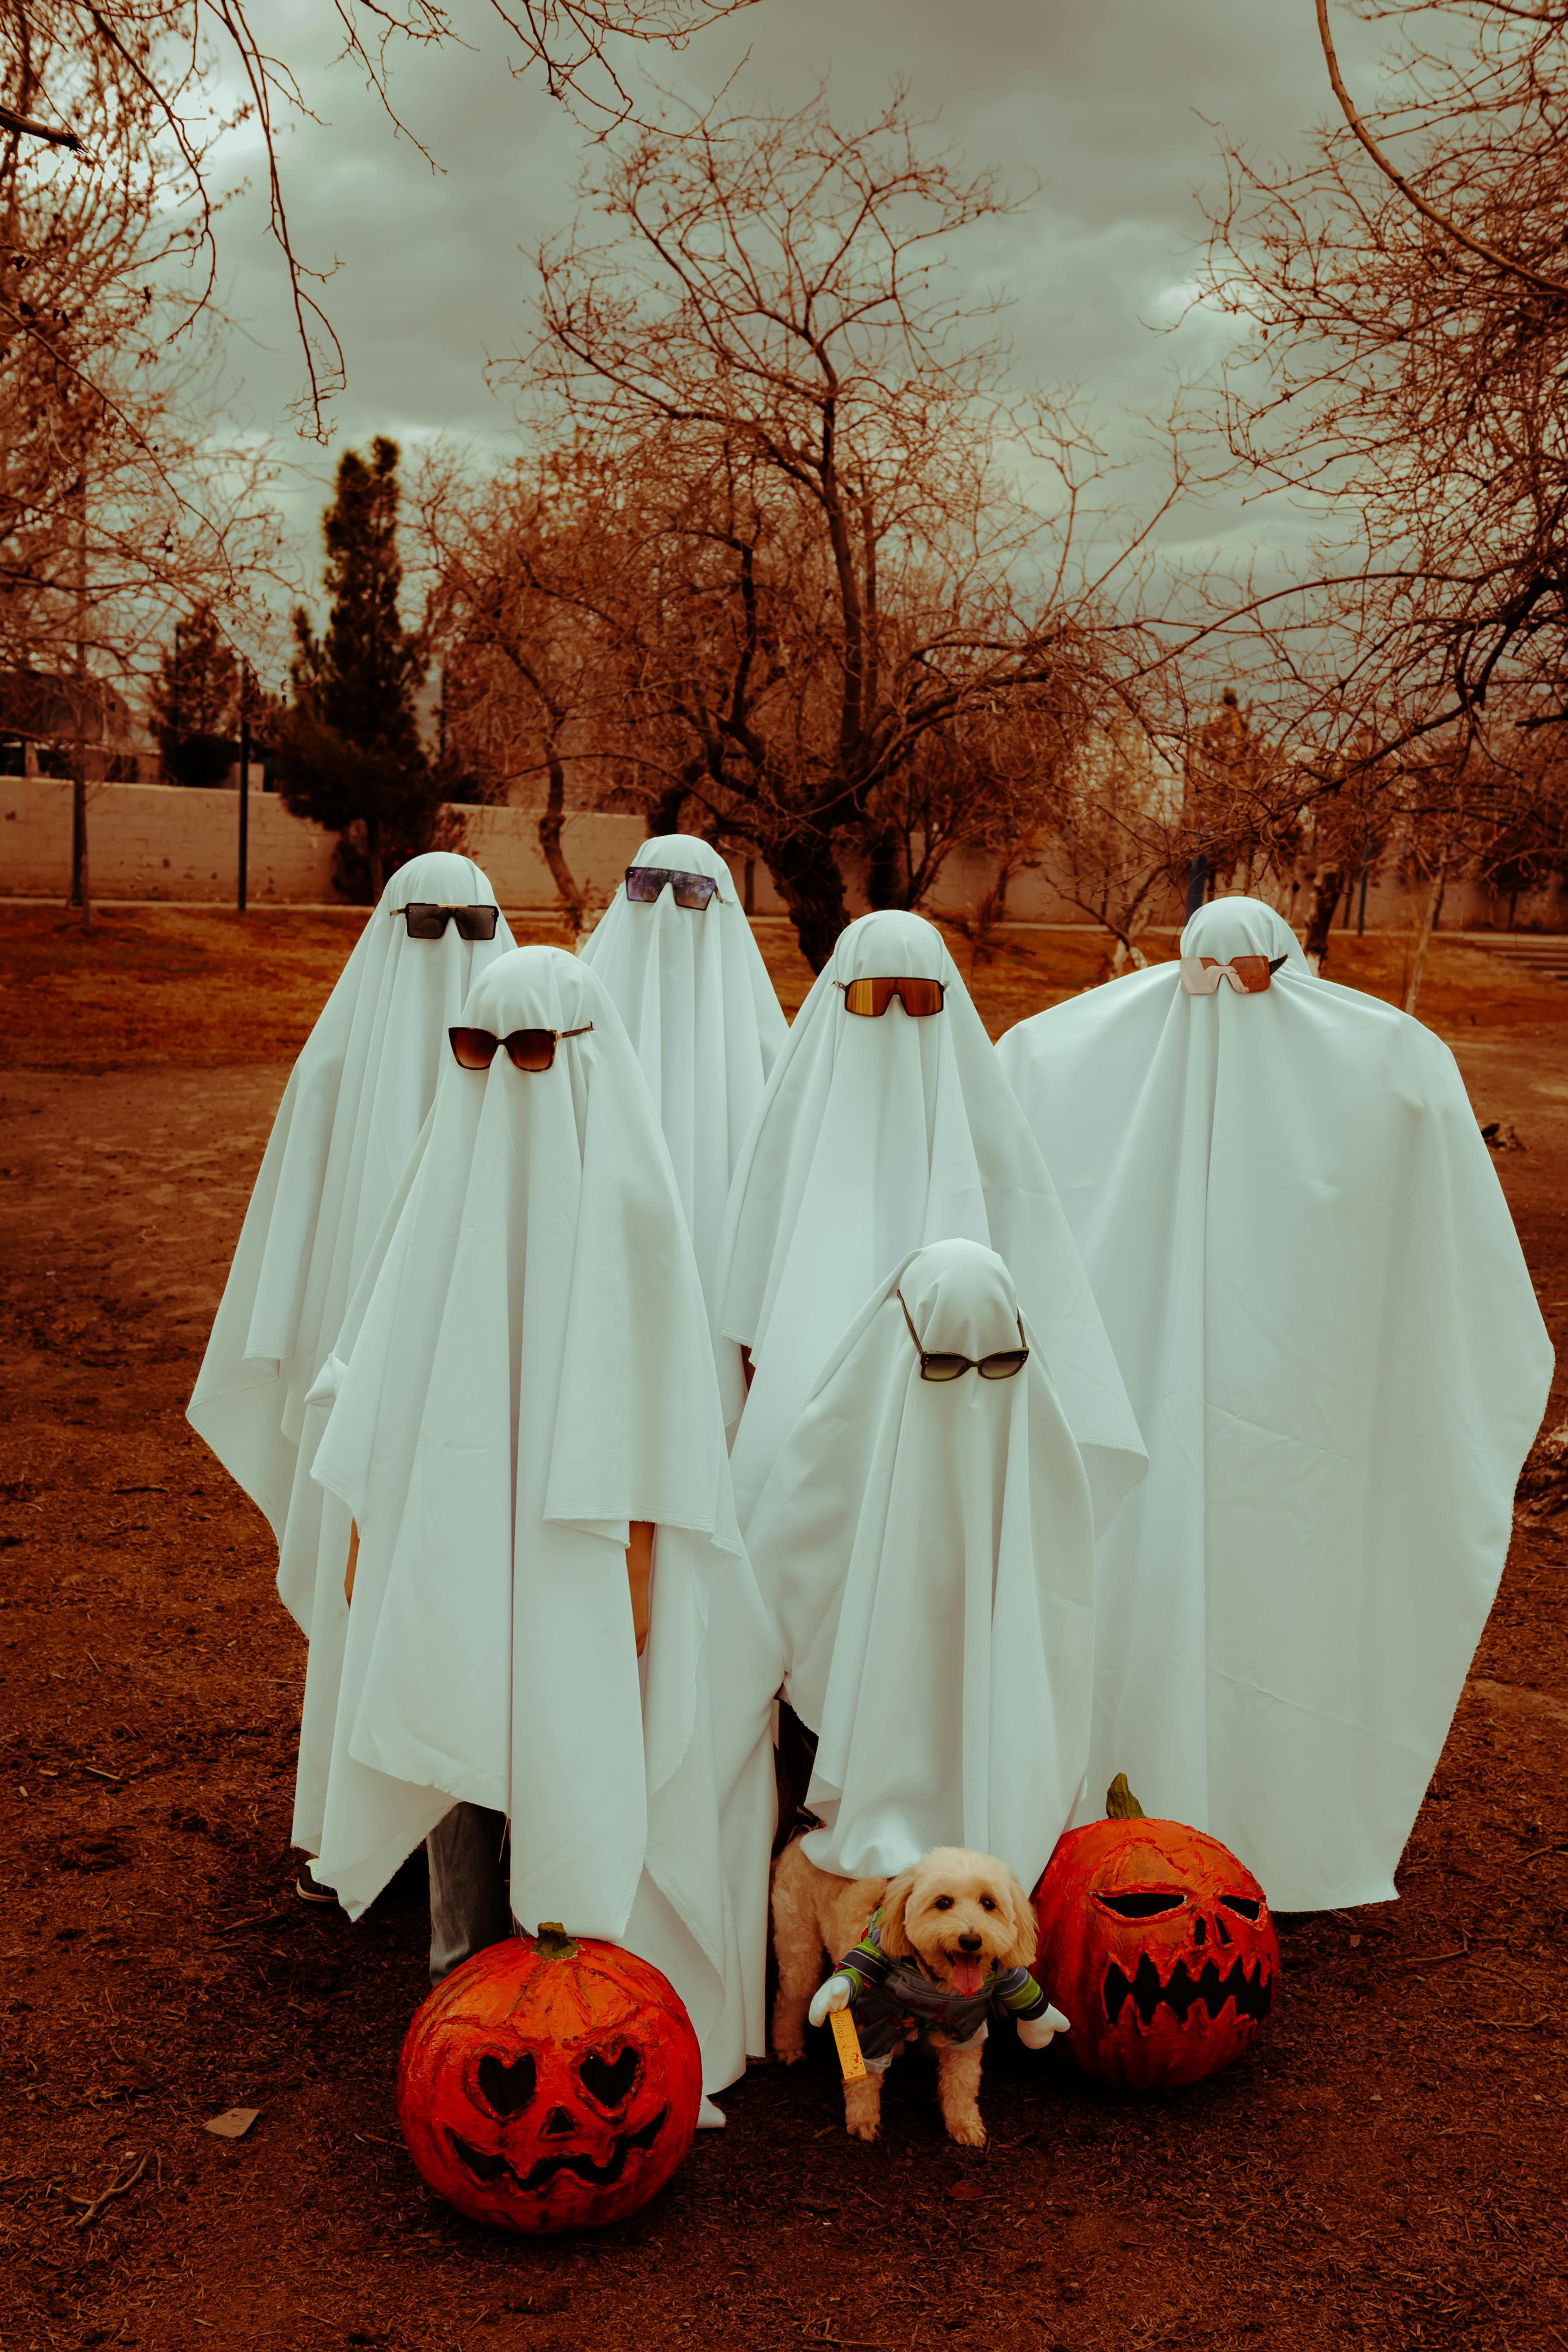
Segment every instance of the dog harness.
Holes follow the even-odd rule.
[[[938,2047],[964,2045],[986,2038],[988,2013],[994,2006],[1023,2021],[1040,2017],[1049,2006],[1047,1995],[1028,1970],[1021,1967],[990,1971],[976,1992],[965,1995],[929,1973],[917,1959],[893,1959],[883,1950],[879,1937],[879,1908],[859,1943],[837,1966],[853,1983],[851,2004],[868,2072],[885,2073],[896,2050],[911,2035],[931,2036]]]

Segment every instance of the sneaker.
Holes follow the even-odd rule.
[[[295,1893],[300,1899],[310,1905],[336,1906],[338,1899],[335,1891],[316,1878],[310,1862],[307,1860],[301,1866],[295,1886]]]

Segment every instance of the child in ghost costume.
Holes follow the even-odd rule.
[[[727,1421],[736,1428],[731,1464],[742,1528],[852,1311],[913,1250],[939,1239],[966,1237],[999,1253],[1011,1271],[1026,1317],[1088,1472],[1098,1523],[1103,1526],[1146,1465],[1142,1442],[1101,1319],[1047,1168],[939,931],[915,914],[880,910],[847,926],[792,1026],[736,1168],[720,1253],[718,1286]],[[903,976],[936,983],[942,1009],[914,1018],[896,994],[879,1015],[848,1011],[855,982]],[[748,1349],[756,1373],[746,1393],[740,1349]]]
[[[319,1853],[327,1766],[347,1614],[343,1588],[351,1541],[350,1516],[309,1474],[326,1412],[305,1399],[336,1338],[345,1309],[432,1102],[453,1024],[475,977],[513,945],[486,875],[468,858],[433,852],[404,864],[388,883],[299,1057],[283,1094],[190,1405],[187,1418],[270,1522],[279,1548],[278,1591],[309,1642],[292,1838],[310,1856]],[[469,940],[448,919],[437,939],[410,936],[407,908],[429,903],[484,911],[468,927],[494,936]]]
[[[1378,1001],[1311,974],[1290,928],[1266,904],[1238,897],[1212,902],[1187,923],[1177,963],[1118,979],[1022,1024],[1002,1040],[1001,1058],[1047,1156],[1100,1302],[1150,1452],[1150,1475],[1100,1548],[1095,1719],[1088,1785],[1095,1792],[1123,1769],[1151,1811],[1205,1828],[1238,1853],[1281,1910],[1342,1907],[1394,1898],[1395,1868],[1440,1748],[1506,1556],[1515,1480],[1547,1401],[1552,1356],[1504,1199],[1451,1054],[1419,1024]]]
[[[692,836],[675,835],[645,841],[636,852],[634,871],[695,878],[712,887],[707,906],[681,906],[669,881],[651,902],[630,900],[624,881],[579,955],[602,981],[626,1025],[658,1109],[710,1304],[724,1212],[733,1169],[771,1069],[785,1040],[788,1027],[725,861],[708,843]]]
[[[501,957],[472,989],[459,1024],[465,1055],[494,1049],[487,1068],[447,1057],[430,1118],[322,1386],[336,1391],[313,1473],[355,1517],[359,1547],[319,1867],[356,1917],[422,1838],[432,1841],[433,1974],[520,1923],[549,1921],[633,1948],[665,1971],[685,2001],[703,2052],[705,2089],[721,2088],[763,2050],[768,1858],[774,1817],[770,1729],[781,1662],[735,1525],[708,1318],[682,1210],[645,1079],[605,989],[572,954],[539,946]],[[499,1885],[501,1822],[510,1822],[510,1885]],[[637,1585],[646,1590],[647,1636],[639,1654]],[[650,1583],[634,1544],[654,1530]],[[474,1862],[487,1834],[489,1889]]]
[[[1088,1758],[1095,1639],[1093,1514],[1088,1477],[1033,1331],[1002,1258],[973,1241],[952,1240],[917,1250],[879,1286],[824,1367],[752,1513],[748,1545],[763,1596],[781,1633],[789,1704],[819,1741],[805,1805],[823,1823],[803,1841],[808,1860],[843,1878],[896,1875],[937,1845],[994,1853],[1032,1887],[1074,1810]]]

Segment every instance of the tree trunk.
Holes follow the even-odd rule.
[[[365,818],[365,842],[372,905],[379,905],[384,886],[379,821],[377,815],[372,814]]]
[[[903,907],[906,897],[900,870],[899,837],[892,826],[882,826],[873,835],[870,841],[866,870],[866,887],[868,904],[874,909]]]
[[[684,783],[678,783],[668,787],[658,796],[648,814],[649,837],[655,837],[677,834],[681,830],[681,814],[688,793]]]
[[[1331,868],[1319,874],[1315,880],[1313,902],[1306,929],[1303,948],[1310,968],[1317,973],[1327,960],[1331,926],[1345,878],[1342,869]]]
[[[768,869],[795,926],[800,947],[814,972],[820,972],[831,955],[837,939],[849,919],[841,875],[827,843],[816,844],[796,836],[775,845],[766,855]]]
[[[1426,957],[1446,887],[1446,858],[1441,858],[1436,867],[1427,897],[1411,964],[1402,1008],[1408,1014],[1414,1015],[1418,999]]]
[[[574,937],[582,932],[584,898],[570,870],[562,847],[563,824],[564,771],[552,737],[546,748],[549,779],[546,806],[540,815],[538,833],[541,850],[555,885],[568,927]]]

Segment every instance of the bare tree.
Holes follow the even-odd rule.
[[[47,38],[37,43],[90,61],[93,70],[141,101],[147,135],[184,174],[195,224],[188,232],[192,267],[185,325],[211,299],[217,270],[217,198],[209,96],[212,66],[220,58],[236,69],[246,96],[242,110],[260,132],[265,161],[261,183],[268,232],[282,262],[296,337],[306,372],[299,411],[321,437],[325,405],[343,383],[343,353],[318,291],[331,272],[310,266],[296,249],[289,225],[280,131],[289,119],[310,113],[273,11],[259,29],[247,0],[29,0],[8,12],[24,58],[0,110],[0,135],[97,152],[89,113],[77,111],[77,91],[26,59],[29,19]],[[337,65],[369,83],[394,130],[437,168],[393,100],[390,65],[395,53],[502,44],[507,70],[515,77],[536,71],[552,96],[596,131],[624,120],[634,110],[628,68],[637,52],[679,50],[702,27],[752,4],[752,0],[525,0],[516,7],[502,0],[331,0],[342,47]]]
[[[1236,457],[1256,479],[1317,504],[1325,522],[1320,569],[1274,608],[1292,616],[1301,706],[1335,707],[1342,735],[1365,735],[1374,711],[1400,710],[1397,734],[1380,728],[1380,751],[1458,728],[1472,742],[1489,731],[1489,772],[1504,726],[1528,731],[1568,721],[1560,687],[1568,656],[1568,450],[1563,436],[1561,384],[1568,351],[1568,275],[1561,262],[1568,224],[1568,9],[1507,0],[1399,0],[1362,9],[1395,35],[1378,114],[1359,110],[1334,53],[1326,0],[1313,0],[1339,111],[1305,170],[1271,176],[1231,147],[1227,202],[1215,223],[1207,292],[1248,329],[1227,383],[1226,422]]]
[[[910,903],[966,835],[955,785],[992,772],[981,747],[993,717],[1029,709],[1042,732],[1066,739],[1115,688],[1103,587],[1079,560],[1079,507],[1105,472],[1100,452],[1069,412],[1009,395],[993,303],[967,309],[956,293],[949,242],[1012,207],[994,179],[924,152],[901,92],[868,124],[841,130],[821,97],[793,114],[686,117],[623,133],[584,189],[587,227],[542,257],[542,336],[519,371],[538,396],[534,421],[548,447],[594,450],[592,562],[583,518],[530,555],[531,593],[576,603],[573,628],[614,643],[623,715],[613,747],[601,731],[592,756],[615,755],[626,791],[664,823],[696,822],[763,856],[817,966],[846,920],[846,859],[862,866],[873,902]],[[1017,484],[1025,464],[1048,489],[1030,500]]]

